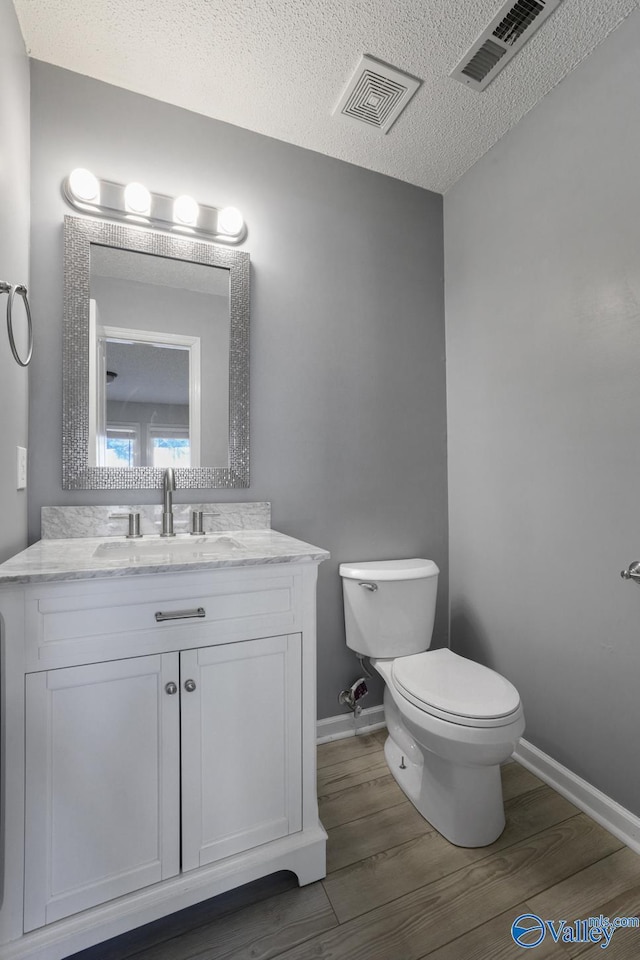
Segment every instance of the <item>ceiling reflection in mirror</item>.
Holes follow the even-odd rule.
[[[248,305],[249,257],[246,253],[135,228],[67,216],[65,220],[65,359],[63,476],[66,489],[159,487],[164,467],[175,467],[178,487],[247,486],[249,473],[248,424]]]

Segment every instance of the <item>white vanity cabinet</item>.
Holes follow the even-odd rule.
[[[297,634],[185,651],[180,656],[181,697],[182,821],[182,870],[190,870],[299,831],[302,823],[301,764],[301,635]]]
[[[177,654],[164,654],[28,674],[26,680],[25,883],[24,930],[30,930],[172,876],[180,871],[179,812],[180,808],[179,703],[162,689],[177,678]]]
[[[3,794],[5,813],[4,897],[0,911],[0,953],[5,960],[19,957],[60,960],[80,949],[269,873],[291,869],[303,884],[324,877],[326,835],[318,819],[315,778],[315,591],[317,560],[93,579],[0,586],[5,670],[3,688],[4,741]]]
[[[301,830],[301,636],[297,634],[27,674],[26,680],[25,931],[30,930],[154,883]]]

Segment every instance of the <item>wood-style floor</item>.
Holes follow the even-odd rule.
[[[637,916],[640,911],[640,857],[517,763],[504,765],[503,779],[507,826],[501,838],[488,848],[468,849],[456,848],[439,836],[408,802],[387,770],[382,751],[384,731],[369,736],[336,741],[318,747],[318,788],[321,819],[329,834],[327,879],[300,889],[288,874],[253,883],[76,955],[75,960],[336,960],[491,960],[604,957],[608,960],[639,960],[640,930],[617,930],[606,950],[591,944],[554,943],[549,936],[529,954],[513,942],[510,932],[512,921],[523,912],[570,923],[591,916]]]

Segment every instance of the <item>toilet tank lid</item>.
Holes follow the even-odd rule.
[[[339,569],[340,576],[351,579],[361,579],[385,581],[420,579],[437,576],[440,570],[433,561],[426,559],[414,558],[409,559],[344,563],[340,564]]]

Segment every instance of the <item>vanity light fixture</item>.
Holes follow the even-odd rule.
[[[132,182],[127,185],[124,191],[124,204],[127,212],[136,216],[147,217],[151,214],[151,194],[144,185],[138,182]]]
[[[84,168],[76,168],[71,173],[68,180],[69,188],[72,193],[81,203],[100,204],[100,187],[98,179],[88,170]]]
[[[62,183],[63,195],[70,206],[83,213],[112,220],[137,221],[154,228],[174,233],[184,233],[226,244],[239,244],[246,238],[247,230],[242,213],[235,207],[216,208],[200,204],[191,196],[184,194],[175,198],[151,192],[140,182],[133,182],[126,185],[98,178],[86,168],[76,168]]]
[[[238,236],[241,232],[244,226],[244,221],[241,213],[236,207],[226,207],[218,212],[218,232],[233,237]]]
[[[199,206],[193,198],[187,195],[181,195],[175,199],[173,207],[174,221],[179,225],[190,227],[194,227],[198,224]]]

